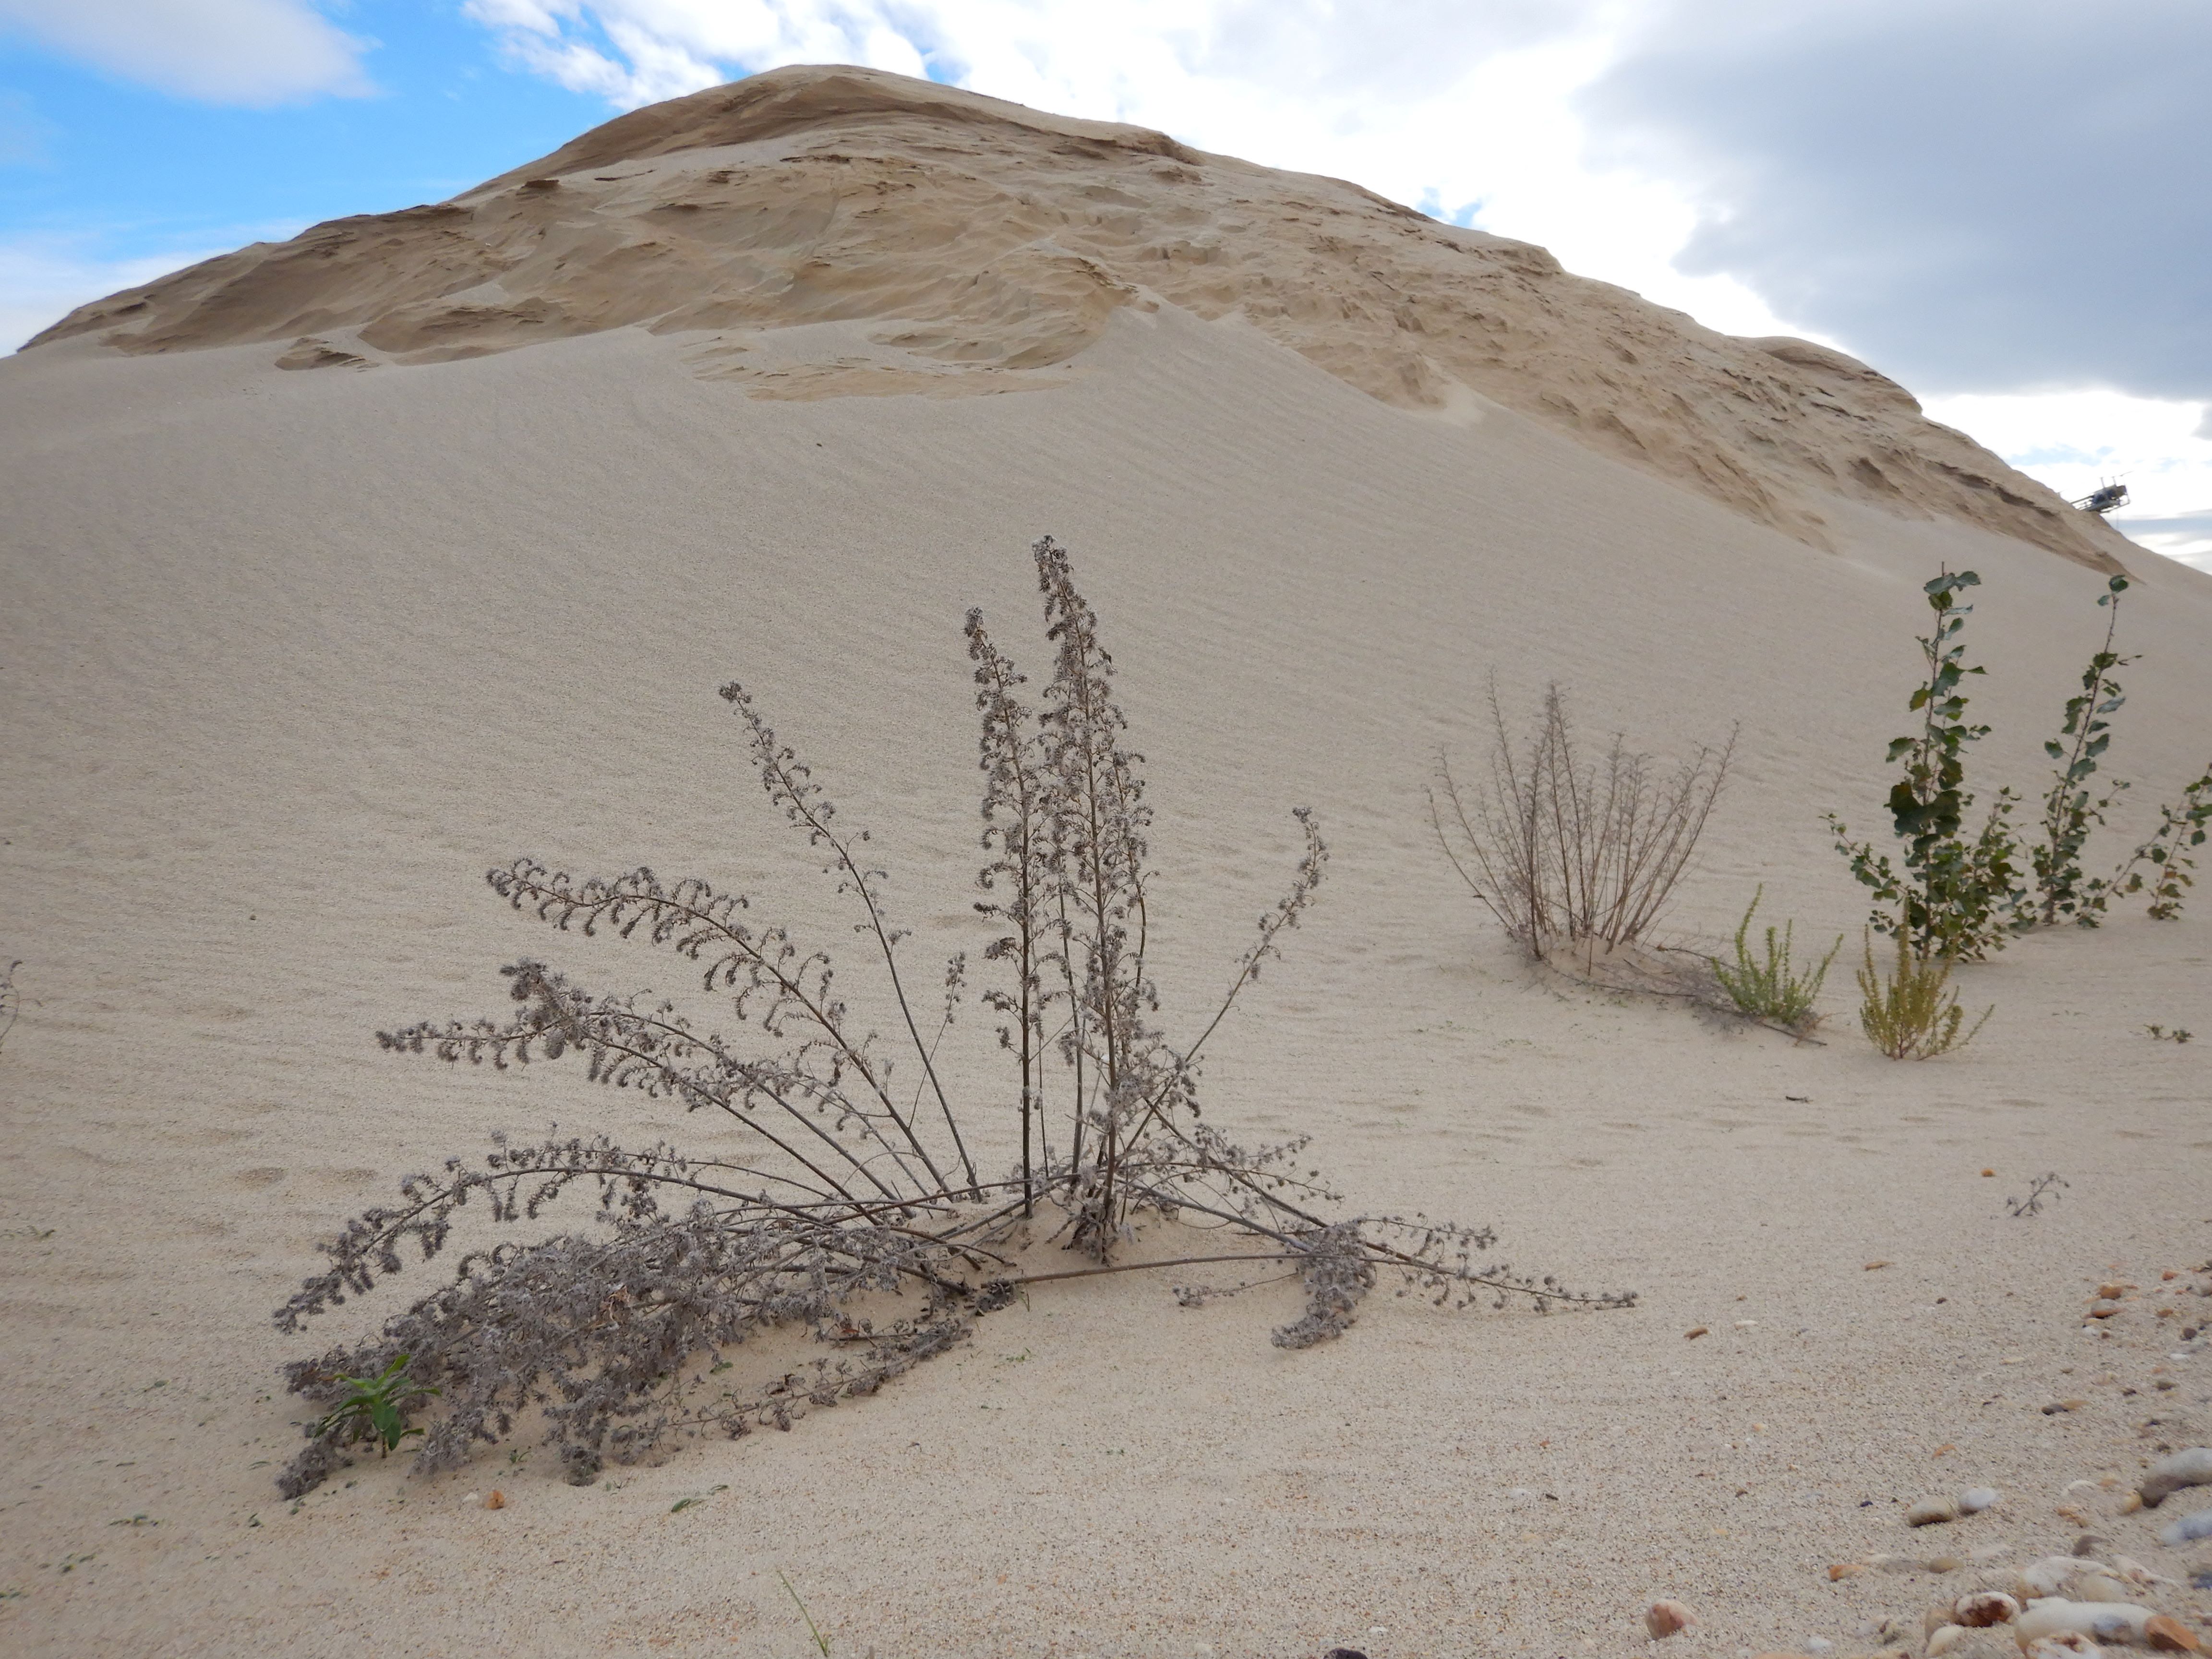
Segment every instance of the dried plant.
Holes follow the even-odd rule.
[[[1970,1029],[1964,1029],[1965,1014],[1948,983],[1953,963],[1949,957],[1920,957],[1914,953],[1904,930],[1896,933],[1897,960],[1893,971],[1885,978],[1878,970],[1874,958],[1870,929],[1865,938],[1865,964],[1856,975],[1863,995],[1861,1024],[1867,1036],[1882,1053],[1893,1059],[1926,1059],[1963,1047],[1978,1034],[1995,1010],[1986,1010]]]
[[[1668,775],[1656,771],[1650,756],[1631,751],[1618,733],[1600,761],[1579,754],[1560,688],[1551,684],[1532,731],[1517,744],[1508,730],[1493,682],[1488,696],[1492,735],[1487,779],[1464,789],[1441,754],[1429,800],[1431,823],[1444,853],[1468,889],[1534,959],[1547,959],[1559,945],[1580,945],[1586,956],[1637,942],[1654,925],[1673,895],[1728,775],[1735,737],[1718,749],[1705,747]]]
[[[2037,1178],[2025,1198],[2008,1198],[2005,1200],[2008,1215],[2018,1219],[2039,1214],[2046,1199],[2052,1203],[2057,1202],[2061,1192],[2071,1185],[2052,1170]]]
[[[1020,701],[1024,680],[970,612],[984,780],[979,910],[999,931],[983,953],[1002,1046],[1013,1061],[1022,1158],[1004,1177],[983,1172],[933,1056],[966,979],[963,956],[947,963],[944,1014],[925,1032],[866,830],[851,829],[738,684],[721,692],[745,726],[753,768],[769,800],[811,846],[880,962],[901,1041],[886,1042],[848,1007],[830,957],[751,917],[747,896],[639,869],[619,878],[576,878],[525,857],[489,873],[497,895],[560,930],[628,938],[677,951],[757,1041],[743,1045],[697,1025],[671,1001],[590,994],[535,959],[503,969],[515,1012],[506,1020],[428,1022],[380,1035],[387,1050],[500,1069],[580,1059],[587,1080],[721,1115],[748,1133],[749,1152],[726,1159],[688,1158],[666,1145],[627,1149],[604,1134],[510,1145],[402,1182],[398,1202],[370,1208],[322,1247],[327,1265],[276,1314],[288,1334],[446,1249],[471,1201],[495,1224],[538,1224],[573,1188],[598,1195],[595,1228],[466,1249],[452,1279],[386,1321],[377,1335],[288,1367],[291,1389],[329,1411],[363,1377],[402,1374],[423,1390],[397,1403],[425,1414],[417,1467],[439,1469],[535,1425],[577,1481],[702,1431],[736,1436],[880,1386],[964,1339],[975,1320],[1050,1281],[1165,1266],[1267,1261],[1298,1274],[1307,1309],[1273,1340],[1297,1348],[1341,1334],[1385,1276],[1443,1306],[1522,1296],[1535,1305],[1626,1306],[1632,1293],[1585,1295],[1487,1260],[1491,1231],[1404,1216],[1334,1214],[1341,1199],[1294,1162],[1305,1143],[1247,1149],[1199,1117],[1200,1052],[1314,898],[1328,854],[1310,811],[1297,811],[1305,851],[1207,1021],[1186,1046],[1168,1037],[1146,960],[1152,918],[1141,757],[1127,747],[1112,665],[1063,550],[1047,538],[1033,549],[1054,668],[1034,708]],[[725,1385],[728,1351],[777,1328],[805,1332],[836,1353],[752,1386]],[[1167,1263],[1116,1259],[1147,1220],[1219,1230],[1228,1246]],[[344,1442],[317,1424],[279,1486],[296,1496],[345,1460]],[[1036,1214],[1083,1266],[1024,1271],[1021,1218]],[[920,1079],[894,1079],[902,1051]],[[1200,1303],[1234,1290],[1183,1291]]]
[[[19,1015],[21,1005],[21,992],[15,982],[15,972],[22,964],[19,961],[11,962],[4,969],[0,969],[0,1047],[3,1045]]]
[[[1738,1010],[1756,1018],[1771,1022],[1792,1031],[1808,1030],[1820,1020],[1814,1009],[1827,971],[1842,946],[1842,935],[1812,969],[1802,972],[1793,964],[1794,920],[1779,933],[1770,924],[1765,930],[1763,958],[1753,955],[1747,944],[1748,933],[1763,895],[1763,884],[1756,891],[1734,939],[1735,965],[1711,957],[1715,977]]]

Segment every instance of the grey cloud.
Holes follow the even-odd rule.
[[[1624,58],[1581,96],[1596,161],[1671,180],[1698,205],[1701,224],[1677,262],[1686,272],[1732,274],[1798,324],[1826,332],[1923,392],[1999,392],[2098,384],[2146,396],[2212,398],[2212,9],[2199,0],[2133,0],[2123,6],[2054,0],[1881,0],[1819,7],[1680,0],[1645,12]]]

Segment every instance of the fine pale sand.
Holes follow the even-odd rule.
[[[2101,537],[2064,556],[1956,514],[1905,518],[1792,477],[1790,514],[1759,514],[1480,392],[1394,402],[1256,319],[1152,293],[1105,311],[1080,356],[996,371],[1051,380],[1013,396],[916,397],[881,379],[795,398],[696,371],[726,330],[623,326],[410,365],[331,323],[325,345],[376,367],[278,368],[295,334],[135,354],[67,337],[0,364],[0,961],[21,958],[22,1017],[2,1046],[0,1640],[12,1654],[802,1654],[814,1650],[781,1573],[842,1656],[1567,1655],[1640,1649],[1645,1605],[1678,1596],[1704,1620],[1686,1652],[1870,1651],[1973,1577],[1828,1566],[2008,1546],[2016,1565],[2094,1532],[2172,1580],[2146,1599],[2199,1627],[2212,1602],[2124,1498],[2146,1459],[2212,1430],[2212,1382],[2159,1275],[2212,1259],[2208,1048],[2151,1040],[2149,1023],[2212,1035],[2212,890],[2181,921],[2033,936],[1960,980],[1996,1016],[1967,1051],[1920,1066],[1884,1060],[1856,1034],[1848,956],[1829,979],[1823,1047],[1531,976],[1457,884],[1428,830],[1423,792],[1440,747],[1477,759],[1487,677],[1516,710],[1560,682],[1587,730],[1675,755],[1741,725],[1737,766],[1669,927],[1686,942],[1725,935],[1754,890],[1822,944],[1865,914],[1819,815],[1874,830],[1931,574],[1973,567],[1980,776],[2033,787],[2045,733],[2100,633]],[[496,1077],[380,1054],[376,1028],[501,1009],[501,963],[539,954],[604,987],[685,992],[683,965],[639,944],[553,935],[484,890],[483,868],[525,850],[574,871],[709,875],[842,951],[846,917],[755,785],[718,684],[743,678],[852,821],[872,826],[916,962],[975,946],[973,696],[957,630],[971,604],[1033,672],[1044,667],[1027,544],[1060,537],[1104,623],[1158,809],[1155,930],[1170,1029],[1188,1036],[1297,856],[1293,805],[1316,808],[1334,853],[1318,905],[1210,1051],[1208,1115],[1240,1139],[1302,1134],[1353,1206],[1495,1224],[1516,1266],[1643,1296],[1628,1312],[1443,1312],[1378,1293],[1343,1340],[1301,1353],[1267,1344],[1298,1304],[1288,1284],[1188,1310],[1155,1273],[1041,1290],[881,1395],[574,1487],[501,1449],[437,1479],[370,1461],[289,1506],[270,1480],[298,1442],[281,1362],[368,1330],[424,1273],[289,1340],[268,1323],[342,1218],[497,1128],[593,1130],[715,1149],[720,1131],[555,1065]],[[2212,755],[2212,578],[2119,546],[2137,581],[2126,603],[2113,855]],[[750,349],[795,372],[935,373],[886,359],[875,313],[750,327]],[[1008,1097],[985,1022],[972,1012],[947,1041],[970,1093]],[[1907,1504],[1987,1483],[1998,1507],[1953,1527],[1908,1531]],[[2104,1336],[2082,1331],[2088,1297],[2108,1278],[2141,1286]],[[2048,1170],[2071,1184],[2033,1219],[2004,1210]],[[852,952],[848,991],[884,1026],[874,981]]]

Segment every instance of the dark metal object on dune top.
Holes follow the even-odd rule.
[[[2099,489],[2085,497],[2074,501],[2070,504],[2084,511],[2103,515],[2129,504],[2130,495],[2124,483],[2113,482],[2101,484]]]

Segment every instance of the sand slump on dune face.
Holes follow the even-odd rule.
[[[1196,153],[1154,131],[1057,118],[926,82],[856,69],[790,69],[632,112],[450,203],[325,223],[283,245],[258,245],[78,310],[33,343],[91,332],[123,352],[165,351],[352,331],[362,345],[403,364],[451,360],[626,325],[738,336],[728,350],[690,361],[761,397],[934,394],[1036,388],[1037,374],[1076,358],[1121,307],[1176,305],[1208,319],[1237,319],[1386,404],[1449,408],[1473,392],[1815,545],[1828,545],[1823,501],[1840,495],[1907,514],[1959,519],[2113,570],[2126,543],[1958,433],[1925,420],[1910,393],[1856,360],[1800,340],[1730,338],[1619,289],[1566,274],[1543,249],[1438,223],[1350,185]],[[868,323],[881,357],[753,370],[731,361],[744,334],[828,322]]]

